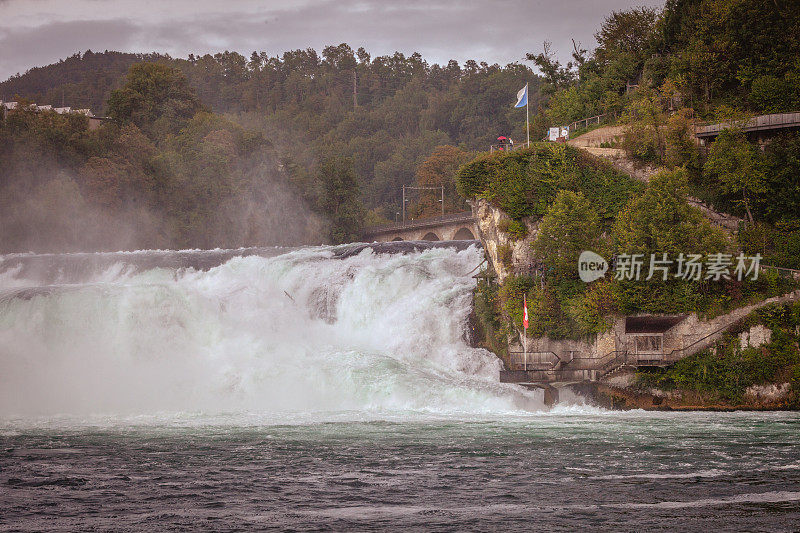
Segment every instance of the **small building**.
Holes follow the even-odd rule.
[[[4,119],[8,111],[11,110],[16,109],[18,104],[14,101],[8,102],[0,100],[0,119]]]
[[[671,330],[685,319],[688,315],[667,316],[661,315],[625,316],[625,326],[623,337],[625,346],[630,362],[639,365],[645,365],[649,364],[658,365],[663,364],[673,352],[683,349],[682,337],[671,334]]]

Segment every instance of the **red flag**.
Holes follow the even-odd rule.
[[[523,295],[523,323],[524,329],[526,329],[527,330],[529,325],[528,314],[526,298],[526,295]]]

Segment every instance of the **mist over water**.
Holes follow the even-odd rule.
[[[64,256],[27,256],[24,265],[16,255],[0,259],[0,415],[7,418],[49,416],[196,414],[211,416],[248,414],[266,423],[296,420],[360,419],[432,415],[482,415],[541,409],[534,395],[496,382],[500,363],[492,353],[470,347],[465,338],[466,320],[471,308],[472,270],[482,261],[481,251],[473,247],[463,250],[440,248],[405,254],[381,254],[368,249],[340,260],[341,248],[317,247],[292,250],[262,249],[253,255],[224,252],[181,252],[206,268],[185,267],[158,252],[108,255],[84,254],[65,262]]]

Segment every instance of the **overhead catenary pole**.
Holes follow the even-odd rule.
[[[405,185],[403,185],[402,196],[402,224],[405,225],[405,206],[406,202],[405,191]]]
[[[444,207],[444,185],[438,186],[410,186],[402,185],[402,204],[403,220],[403,224],[405,224],[405,206],[407,201],[406,196],[406,190],[416,190],[418,191],[423,190],[436,190],[440,191],[440,195],[441,211],[443,217],[445,212]]]

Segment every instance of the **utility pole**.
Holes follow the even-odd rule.
[[[441,189],[441,200],[440,198],[441,206],[441,211],[443,217],[445,213],[444,200],[444,187],[442,184]]]
[[[358,106],[357,101],[357,72],[355,68],[353,71],[353,107],[354,109]]]

